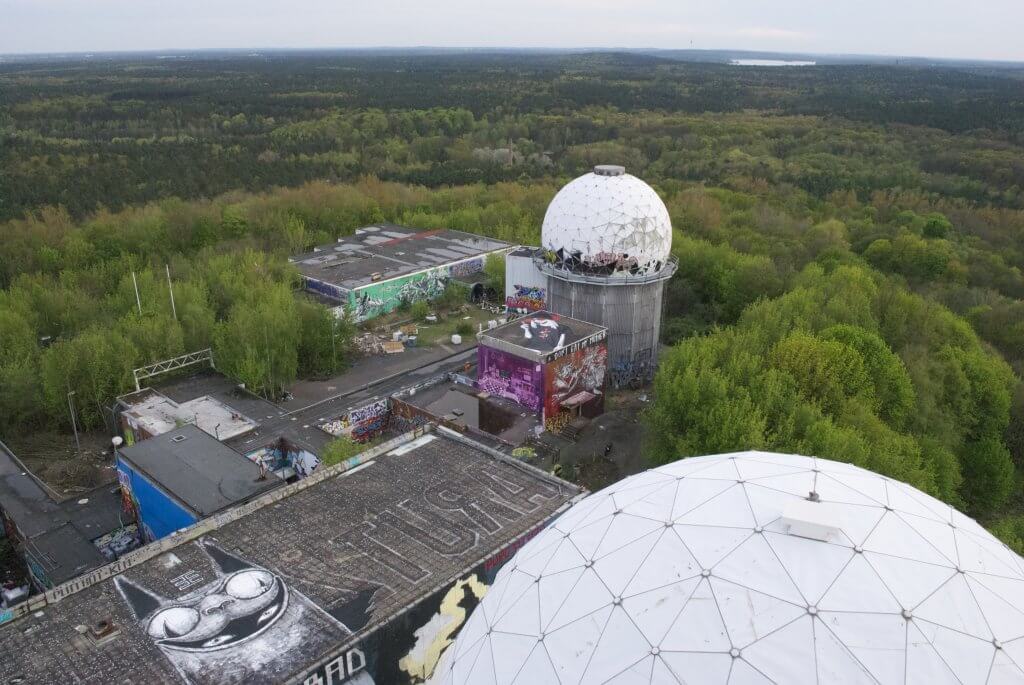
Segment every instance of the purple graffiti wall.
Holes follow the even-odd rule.
[[[478,370],[477,387],[493,395],[508,398],[534,411],[541,411],[543,403],[544,377],[542,365],[481,344],[478,348]]]

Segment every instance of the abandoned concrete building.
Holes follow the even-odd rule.
[[[380,445],[343,464],[323,469],[303,481],[275,488],[242,505],[224,511],[15,607],[15,622],[0,630],[0,682],[340,683],[350,677],[361,683],[411,683],[430,678],[441,652],[513,553],[581,494],[578,488],[446,429],[428,426]]]

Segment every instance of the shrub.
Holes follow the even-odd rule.
[[[430,307],[427,301],[423,300],[420,300],[413,303],[410,307],[410,313],[413,318],[418,321],[423,321],[430,312]]]

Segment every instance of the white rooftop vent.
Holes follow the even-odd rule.
[[[600,176],[607,176],[612,177],[617,176],[621,176],[625,174],[625,167],[618,165],[598,165],[593,168],[593,173]]]
[[[840,519],[831,512],[828,503],[816,502],[808,500],[793,500],[785,504],[781,520],[782,525],[787,527],[789,534],[801,537],[828,542],[843,540]]]
[[[689,458],[627,478],[577,503],[526,544],[505,565],[440,662],[433,682],[457,684],[658,683],[822,685],[860,683],[943,685],[1024,683],[1024,561],[970,518],[910,486],[847,464],[792,455],[745,452],[731,455]]]

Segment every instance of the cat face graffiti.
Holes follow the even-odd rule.
[[[144,631],[187,683],[215,682],[220,683],[281,682],[309,662],[321,657],[324,651],[352,634],[348,627],[328,614],[295,589],[289,587],[278,573],[242,560],[204,539],[195,543],[208,563],[187,564],[187,573],[195,582],[184,594],[174,598],[165,597],[122,575],[115,578],[114,583]],[[186,566],[178,566],[173,573],[179,575]]]
[[[160,609],[148,622],[147,632],[161,647],[190,651],[231,647],[259,635],[284,614],[288,600],[287,588],[279,577],[263,569],[249,569],[236,572],[222,579],[221,583],[206,594],[186,604],[175,604]]]

